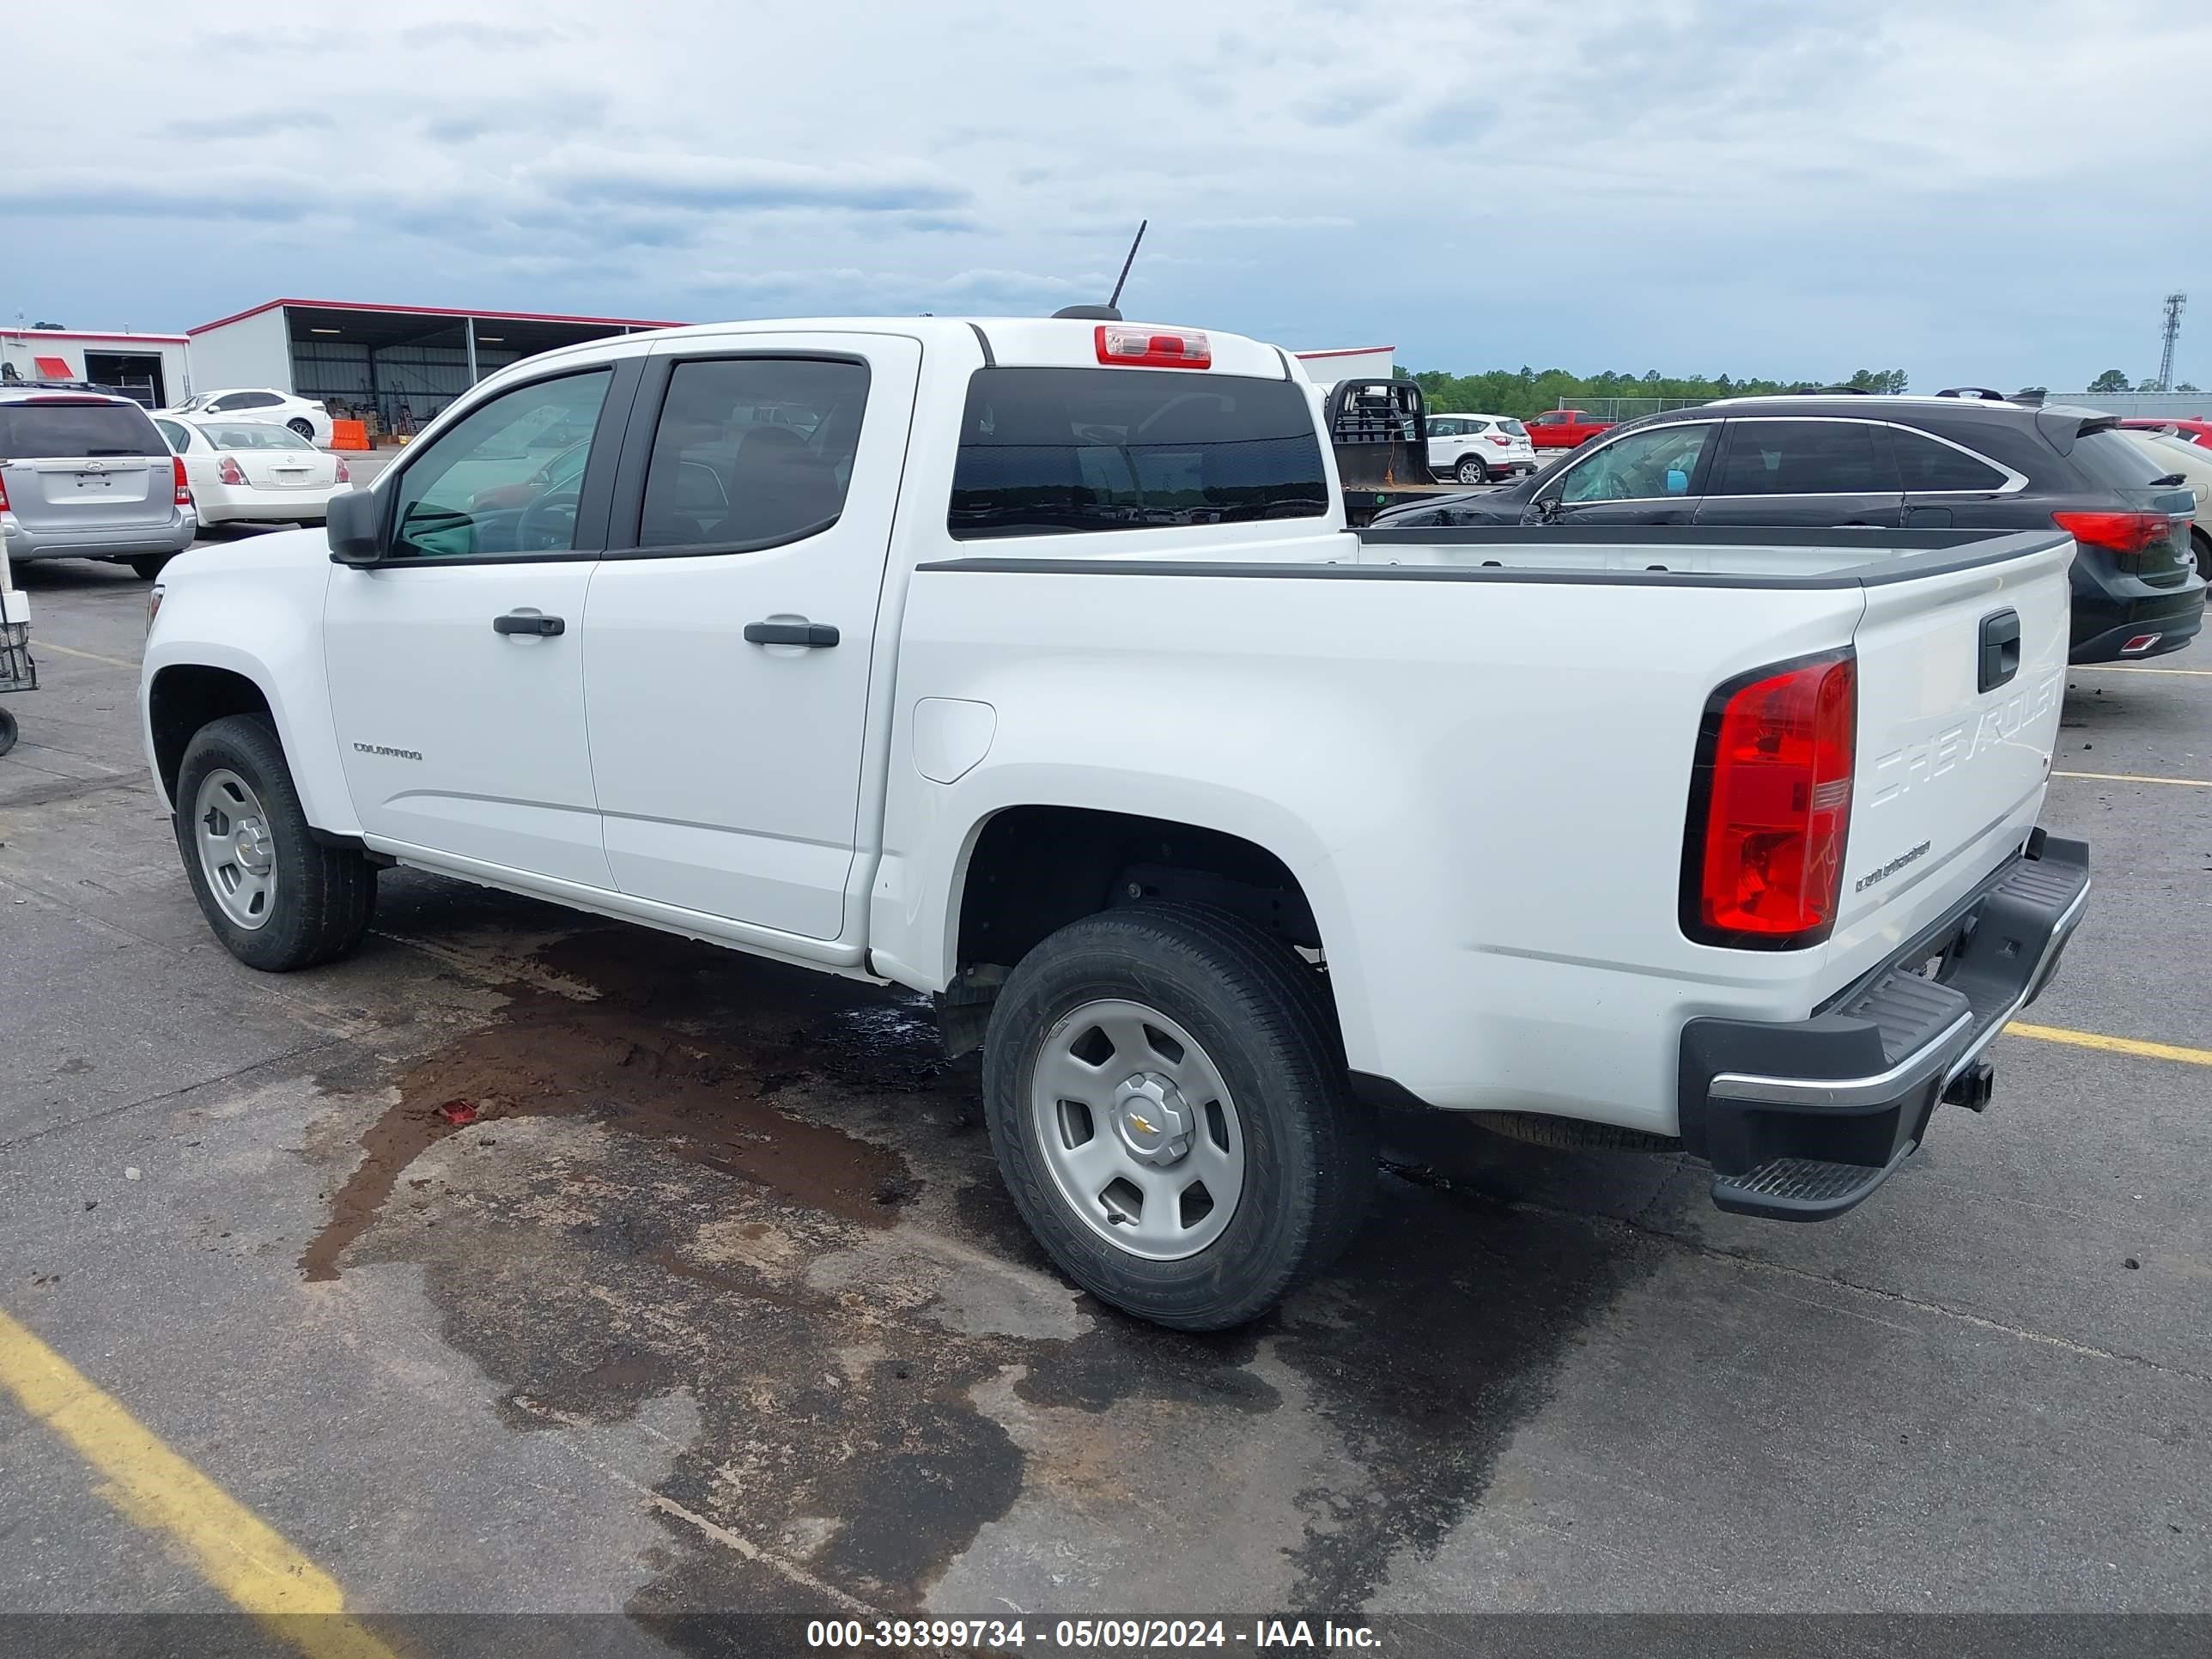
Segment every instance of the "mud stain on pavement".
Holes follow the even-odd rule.
[[[625,929],[568,939],[542,955],[547,969],[569,975],[579,956],[592,961],[599,999],[579,1002],[522,981],[505,988],[510,1001],[496,1021],[454,1040],[399,1073],[400,1098],[361,1136],[362,1159],[333,1199],[330,1218],[303,1251],[299,1266],[309,1281],[337,1279],[340,1255],[380,1216],[402,1173],[428,1147],[454,1133],[495,1134],[497,1122],[516,1117],[582,1115],[619,1133],[664,1139],[676,1155],[866,1226],[889,1227],[911,1187],[897,1154],[832,1127],[783,1113],[772,1102],[818,1066],[848,1086],[889,1075],[892,1087],[927,1081],[931,1068],[898,1040],[913,1017],[862,987],[798,985],[781,974],[759,974],[739,1006],[709,1006],[706,985],[730,959],[696,961],[700,948]],[[728,1026],[706,1036],[697,1022],[710,1016]]]
[[[686,1395],[700,1427],[654,1487],[678,1506],[748,1540],[749,1556],[668,1519],[668,1559],[631,1598],[630,1616],[686,1651],[740,1651],[714,1611],[844,1613],[819,1583],[887,1612],[988,1612],[1006,1594],[1035,1608],[1188,1611],[1189,1598],[1312,1613],[1356,1610],[1403,1550],[1431,1550],[1482,1496],[1515,1428],[1543,1406],[1559,1362],[1637,1264],[1634,1244],[1610,1233],[1389,1178],[1368,1228],[1341,1268],[1247,1330],[1203,1338],[1166,1333],[1105,1310],[1054,1273],[1002,1192],[980,1123],[973,1063],[948,1066],[913,1000],[629,929],[588,930],[537,952],[531,967],[598,993],[578,1000],[520,982],[495,1019],[401,1069],[398,1100],[365,1135],[313,1260],[350,1270],[394,1262],[419,1268],[447,1342],[495,1382],[516,1432],[627,1421],[659,1395]],[[362,1092],[393,1080],[368,1066],[325,1086]],[[460,1098],[478,1109],[472,1123],[448,1124],[437,1108]]]

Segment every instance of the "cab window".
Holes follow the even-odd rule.
[[[657,426],[644,493],[639,540],[643,547],[729,551],[763,549],[818,534],[842,516],[865,414],[870,379],[866,364],[848,360],[763,357],[688,361],[675,365]]]
[[[410,457],[398,485],[392,556],[404,560],[573,550],[581,470],[562,479],[548,465],[565,451],[590,441],[611,380],[611,369],[600,369],[521,386],[489,400]]]

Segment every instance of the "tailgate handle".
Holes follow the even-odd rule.
[[[2010,608],[1984,617],[1980,625],[1978,690],[1984,694],[2009,682],[2015,675],[2020,665],[2021,630],[2018,612]]]

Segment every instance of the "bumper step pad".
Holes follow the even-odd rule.
[[[1791,1158],[1775,1158],[1741,1176],[1718,1177],[1711,1189],[1711,1200],[1723,1211],[1779,1219],[1826,1220],[1856,1206],[1882,1183],[1913,1147],[1906,1146],[1884,1167]]]

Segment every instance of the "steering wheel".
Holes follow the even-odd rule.
[[[514,522],[514,538],[515,551],[547,550],[574,546],[580,492],[574,489],[544,494],[519,510]]]

